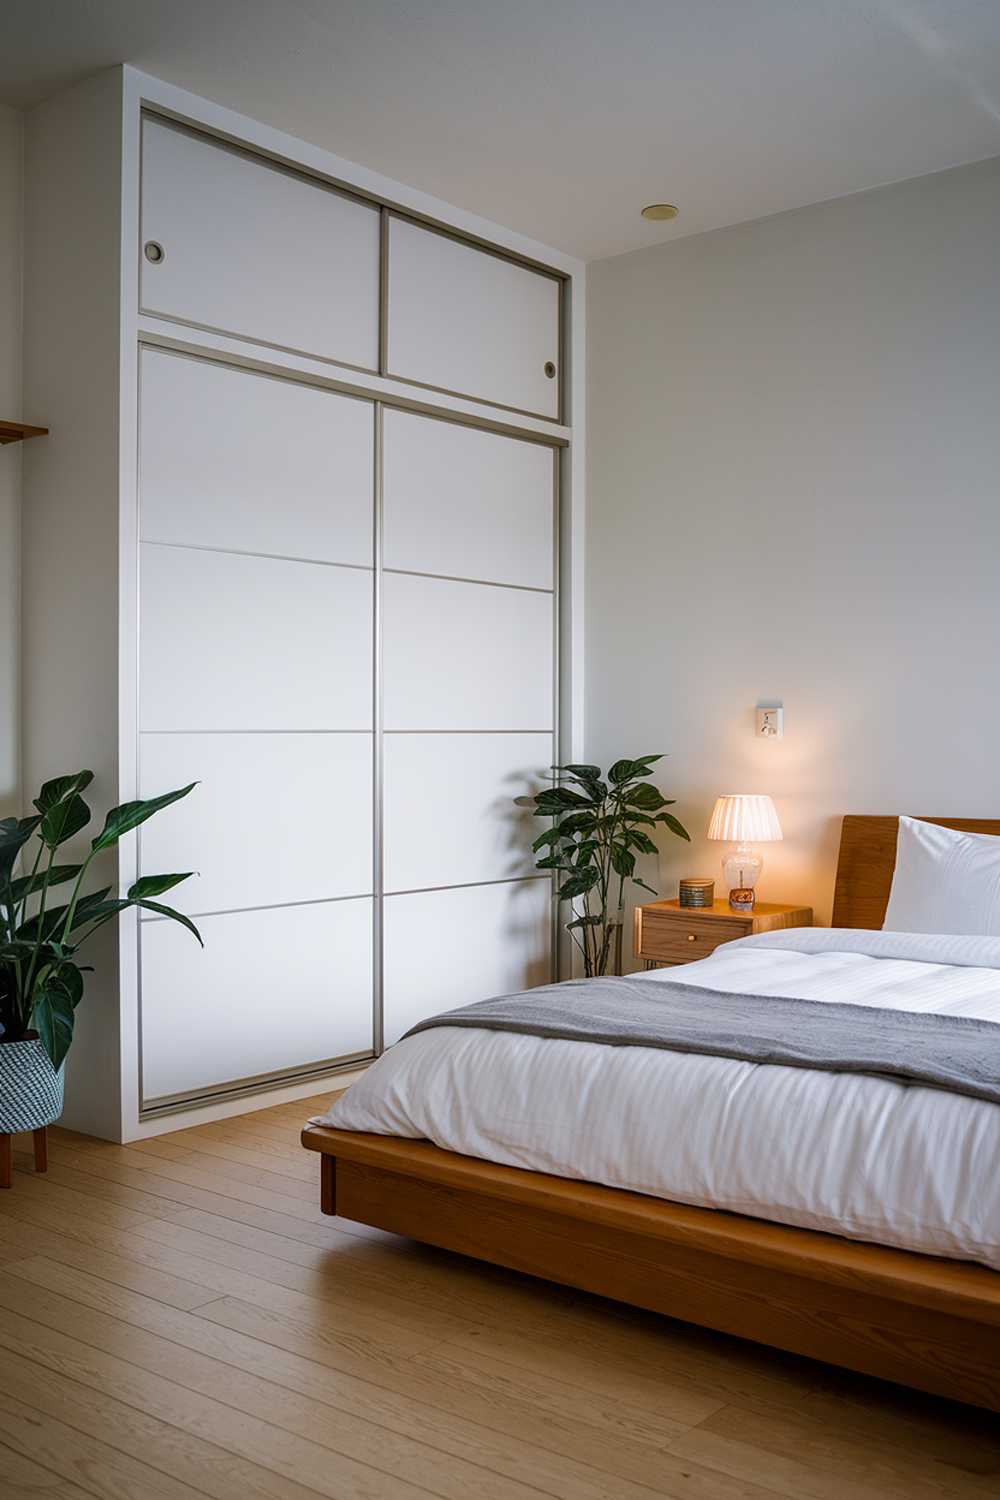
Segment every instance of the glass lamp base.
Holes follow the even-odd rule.
[[[755,888],[763,867],[763,858],[749,844],[739,844],[723,860],[724,877],[729,893],[729,906],[733,910],[745,913],[753,910],[755,902]]]
[[[744,888],[736,887],[731,889],[728,894],[729,906],[731,910],[743,913],[749,913],[753,911],[755,900],[755,891],[751,888]]]

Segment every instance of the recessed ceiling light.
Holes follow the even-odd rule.
[[[650,220],[659,221],[672,220],[678,216],[679,210],[675,205],[667,203],[652,203],[642,208],[642,216]]]

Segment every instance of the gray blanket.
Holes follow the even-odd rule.
[[[923,1084],[1000,1104],[1000,1024],[961,1016],[890,1010],[857,1005],[716,991],[698,986],[628,977],[569,981],[462,1007],[417,1023],[406,1035],[441,1026],[487,1029],[618,1046],[641,1046],[794,1067],[878,1075],[906,1084]]]

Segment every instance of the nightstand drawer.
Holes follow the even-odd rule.
[[[708,956],[720,945],[731,940],[747,936],[751,930],[751,921],[735,917],[731,920],[698,916],[697,912],[667,913],[645,908],[642,915],[637,957],[667,963],[684,963]]]

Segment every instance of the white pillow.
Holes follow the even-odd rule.
[[[895,865],[889,901],[883,925],[884,931],[1000,936],[1000,837],[961,832],[901,815]]]

